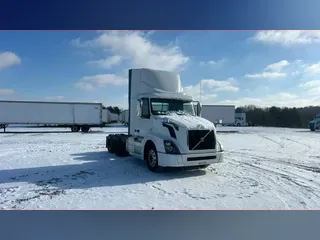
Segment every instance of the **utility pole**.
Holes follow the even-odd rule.
[[[202,85],[202,80],[200,80],[200,104],[201,102],[201,97],[202,93],[201,89]]]

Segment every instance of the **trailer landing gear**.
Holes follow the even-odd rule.
[[[7,126],[8,128],[8,124],[4,124],[6,125],[0,125],[0,129],[3,128],[5,134],[6,130]]]
[[[116,156],[121,157],[129,156],[129,154],[126,149],[126,143],[128,136],[129,135],[121,134],[111,134],[106,137],[106,147],[110,153],[115,153]]]

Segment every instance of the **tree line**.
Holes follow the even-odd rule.
[[[307,128],[309,123],[320,111],[320,106],[311,106],[299,108],[293,107],[294,108],[282,107],[282,108],[274,106],[270,107],[266,107],[264,108],[252,105],[249,105],[236,108],[236,113],[245,112],[246,114],[246,119],[248,123],[259,126],[281,127],[302,128]]]
[[[115,106],[116,107],[110,106],[107,107],[107,108],[110,112],[114,114],[118,114],[119,115],[122,111],[119,107]]]

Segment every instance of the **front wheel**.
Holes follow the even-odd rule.
[[[148,169],[152,172],[157,172],[159,170],[158,161],[158,155],[156,150],[154,146],[150,147],[147,153],[147,157],[146,162],[147,160],[147,165]]]

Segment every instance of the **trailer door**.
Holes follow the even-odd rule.
[[[74,105],[74,114],[75,124],[81,124],[96,125],[100,125],[101,123],[101,106],[93,104],[78,104]]]

